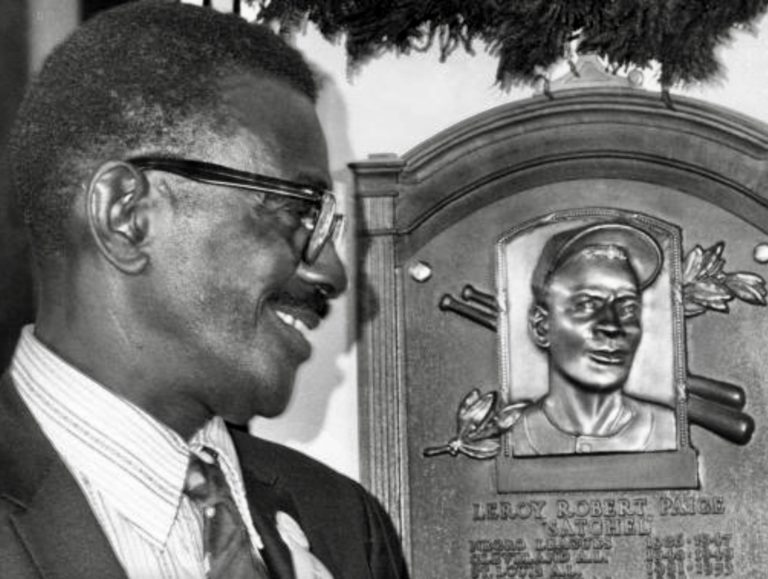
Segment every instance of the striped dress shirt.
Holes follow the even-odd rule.
[[[111,546],[130,579],[180,579],[205,577],[201,514],[188,497],[182,492],[191,453],[208,446],[218,453],[221,466],[256,552],[262,548],[262,542],[254,527],[248,508],[238,458],[223,419],[214,418],[198,431],[189,442],[136,406],[112,393],[61,359],[35,338],[32,326],[27,326],[23,332],[12,363],[11,373],[22,398],[82,489]]]

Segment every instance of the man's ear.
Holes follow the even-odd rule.
[[[547,309],[540,305],[535,304],[530,307],[528,318],[528,326],[529,334],[533,342],[542,349],[546,349],[550,346],[549,337],[549,313]]]
[[[145,268],[149,260],[142,243],[148,231],[147,208],[145,203],[148,192],[148,185],[142,174],[129,163],[113,161],[101,165],[93,175],[87,190],[87,211],[90,230],[102,255],[117,268],[127,273],[138,273]]]

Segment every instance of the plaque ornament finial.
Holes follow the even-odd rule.
[[[528,403],[524,402],[506,405],[501,402],[501,398],[497,390],[482,394],[476,387],[470,391],[460,403],[457,413],[457,435],[444,445],[426,448],[422,453],[426,458],[443,454],[454,456],[462,454],[475,459],[491,459],[498,455],[501,447],[499,437],[511,429]]]

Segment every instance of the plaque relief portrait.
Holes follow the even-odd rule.
[[[639,487],[656,484],[646,475],[679,454],[677,485],[696,486],[696,454],[679,434],[686,431],[684,317],[681,301],[675,299],[681,284],[681,231],[674,225],[646,215],[599,207],[568,210],[544,215],[504,233],[497,245],[498,337],[501,399],[520,413],[501,439],[500,487],[508,471],[514,492],[549,484],[559,469],[570,467],[582,471],[584,488]]]
[[[546,364],[545,392],[525,408],[511,432],[510,441],[514,455],[519,456],[674,450],[677,446],[675,414],[673,408],[674,388],[672,372],[659,371],[658,363],[672,344],[670,339],[655,340],[647,347],[654,350],[654,361],[647,354],[634,370],[636,356],[643,342],[644,326],[650,325],[659,333],[671,334],[668,316],[656,316],[655,310],[662,309],[664,315],[671,309],[662,300],[651,298],[644,309],[643,298],[662,273],[664,255],[659,243],[648,233],[626,222],[604,221],[559,231],[546,239],[530,276],[530,304],[527,309],[527,334],[537,351],[529,357],[525,347],[522,360],[511,350],[507,360],[521,366]],[[542,385],[531,369],[522,367],[517,376],[520,382],[531,380],[531,395],[537,395]],[[509,311],[520,315],[525,295],[514,295]],[[520,261],[516,259],[505,269],[514,275]],[[633,388],[626,390],[631,373],[635,375]]]

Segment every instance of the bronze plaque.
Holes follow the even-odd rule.
[[[551,100],[541,98],[508,105],[462,123],[399,158],[381,158],[354,165],[363,221],[364,253],[361,257],[361,388],[367,483],[387,505],[404,536],[414,578],[454,579],[547,578],[598,579],[765,577],[768,569],[768,465],[764,384],[768,376],[768,312],[765,307],[768,252],[768,200],[764,172],[768,132],[762,125],[691,100],[676,100],[674,110],[644,91],[614,88],[564,91]]]

